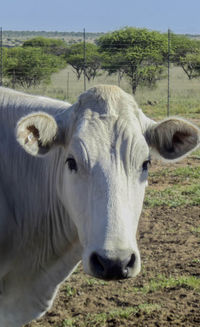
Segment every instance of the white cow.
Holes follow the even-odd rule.
[[[0,327],[18,327],[44,314],[51,305],[61,282],[70,275],[82,258],[85,272],[96,277],[109,280],[126,278],[136,276],[140,270],[140,256],[136,239],[137,226],[142,207],[148,172],[148,166],[152,153],[166,160],[177,160],[196,148],[200,142],[200,133],[198,128],[188,122],[175,118],[168,119],[160,123],[156,123],[147,118],[137,106],[133,98],[116,86],[98,86],[82,94],[77,103],[71,106],[63,102],[27,95],[3,88],[0,89],[0,241]]]

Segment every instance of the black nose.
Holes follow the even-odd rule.
[[[118,259],[112,259],[105,257],[102,256],[95,252],[91,255],[90,260],[90,264],[91,270],[93,274],[95,277],[107,280],[115,280],[128,278],[130,270],[133,269],[136,258],[134,254],[129,255],[126,259],[122,260]]]

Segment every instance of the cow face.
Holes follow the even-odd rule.
[[[107,279],[117,279],[135,276],[140,270],[140,257],[137,245],[136,234],[138,222],[142,207],[150,159],[150,152],[155,153],[166,160],[175,160],[194,149],[199,143],[199,130],[194,126],[182,120],[173,119],[157,124],[149,120],[141,114],[132,98],[119,89],[110,87],[100,87],[89,91],[82,96],[77,104],[72,108],[71,123],[73,127],[66,141],[66,127],[63,123],[67,119],[55,120],[50,116],[48,125],[48,115],[40,113],[27,116],[18,123],[17,133],[19,142],[30,154],[33,148],[34,154],[42,153],[42,149],[48,149],[55,145],[63,138],[65,164],[63,170],[62,186],[59,192],[62,202],[69,214],[70,218],[75,224],[83,250],[83,265],[86,272],[96,277]]]
[[[63,201],[68,209],[70,214],[77,227],[80,241],[83,247],[83,264],[86,272],[97,277],[108,279],[117,278],[124,278],[134,276],[140,271],[140,257],[137,245],[136,234],[138,222],[141,211],[148,174],[148,167],[150,160],[149,148],[141,132],[139,124],[134,120],[127,125],[126,121],[110,117],[96,117],[89,119],[91,113],[89,109],[86,114],[87,118],[82,118],[81,122],[71,140],[68,149],[62,194],[64,195]]]

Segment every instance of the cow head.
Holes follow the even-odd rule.
[[[156,123],[147,118],[138,108],[133,98],[117,87],[109,86],[99,86],[88,91],[79,97],[79,101],[68,111],[57,117],[53,117],[45,113],[34,113],[22,118],[17,124],[17,139],[27,152],[36,155],[46,152],[59,144],[63,145],[63,157],[65,162],[62,173],[62,185],[59,196],[69,215],[76,227],[83,250],[83,265],[86,272],[94,276],[105,279],[117,279],[135,276],[140,272],[140,256],[136,239],[137,228],[143,202],[148,173],[148,168],[152,155],[156,155],[165,160],[177,160],[196,148],[200,141],[199,129],[188,122],[175,118],[168,119],[160,123]]]

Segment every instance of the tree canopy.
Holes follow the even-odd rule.
[[[171,37],[171,47],[172,51],[171,60],[174,64],[181,67],[186,74],[189,79],[191,79],[196,78],[200,76],[200,41],[191,39],[183,35],[178,35],[172,34]]]
[[[66,62],[59,57],[50,54],[46,54],[42,49],[38,48],[34,48],[26,47],[28,48],[18,47],[16,48],[4,49],[4,61],[3,65],[4,69],[3,74],[7,79],[9,84],[11,84],[14,88],[17,84],[23,87],[37,86],[41,81],[48,83],[50,80],[51,74],[66,66]]]
[[[154,86],[157,80],[160,79],[165,68],[164,64],[167,54],[167,40],[166,36],[158,32],[153,31],[149,31],[146,29],[138,29],[129,27],[131,28],[125,28],[105,35],[99,38],[97,42],[101,53],[104,55],[104,61],[103,68],[109,72],[109,74],[119,72],[123,75],[127,76],[130,82],[132,88],[132,92],[135,93],[138,85],[143,85]]]
[[[78,79],[80,79],[81,75],[85,72],[85,74],[88,80],[94,79],[97,75],[97,74],[101,67],[101,62],[102,58],[101,54],[98,51],[98,49],[96,45],[91,43],[86,43],[85,46],[85,52],[86,56],[84,59],[84,43],[83,42],[75,44],[74,44],[67,48],[66,55],[65,57],[67,61],[73,68],[76,74]]]
[[[54,38],[36,37],[35,37],[24,42],[22,46],[25,48],[30,47],[35,48],[39,48],[43,49],[44,52],[49,54],[58,55],[56,56],[64,55],[67,47],[67,45],[64,40]]]

